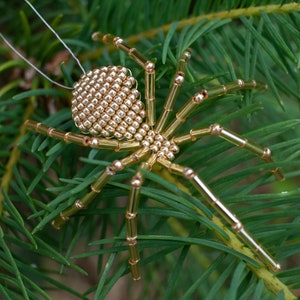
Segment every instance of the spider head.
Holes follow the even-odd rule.
[[[144,105],[140,99],[140,94],[136,87],[137,83],[136,79],[132,77],[129,69],[121,66],[108,66],[93,70],[82,75],[79,81],[74,84],[72,104],[72,116],[75,123],[82,133],[109,138],[113,137],[119,140],[125,139],[128,140],[132,139],[137,130],[139,129],[145,117]]]

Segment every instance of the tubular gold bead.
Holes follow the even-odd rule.
[[[139,260],[140,262],[140,257],[139,252],[137,247],[137,243],[136,240],[132,240],[134,241],[128,241],[128,245],[130,257],[130,261],[137,263]]]
[[[132,262],[131,260],[128,261],[129,263],[132,276],[132,279],[135,281],[137,281],[141,279],[141,276],[139,267],[137,263],[139,262],[137,261]]]
[[[127,240],[137,239],[137,219],[135,217],[131,218],[128,218],[128,214],[126,214],[127,236]]]

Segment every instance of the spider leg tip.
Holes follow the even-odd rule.
[[[278,263],[276,264],[275,265],[273,268],[274,271],[276,272],[281,270],[281,265]]]
[[[103,35],[101,32],[94,32],[91,37],[92,37],[92,40],[97,41],[101,40],[101,39]]]
[[[57,230],[60,230],[61,228],[61,226],[55,221],[57,220],[53,220],[51,223],[52,227]]]

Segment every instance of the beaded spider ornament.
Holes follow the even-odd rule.
[[[161,114],[156,121],[155,92],[155,64],[141,54],[138,50],[127,45],[121,38],[108,34],[94,33],[93,38],[114,46],[123,51],[145,70],[145,91],[143,96],[137,88],[137,81],[132,75],[128,68],[121,66],[105,66],[86,72],[82,67],[83,75],[73,86],[72,117],[81,134],[66,132],[29,119],[25,123],[26,128],[64,142],[97,149],[110,149],[118,152],[127,151],[129,155],[111,163],[90,186],[89,190],[81,199],[77,199],[72,206],[64,210],[52,222],[53,226],[59,230],[70,217],[80,210],[86,208],[102,190],[112,176],[131,165],[138,164],[137,171],[131,180],[129,197],[125,214],[126,222],[127,241],[129,252],[129,264],[133,280],[139,280],[141,276],[139,266],[140,256],[138,248],[138,233],[137,218],[141,188],[144,180],[143,170],[151,171],[155,164],[160,165],[171,173],[179,175],[189,181],[199,193],[223,218],[240,238],[268,268],[274,271],[280,270],[280,265],[247,231],[239,219],[225,205],[203,181],[193,169],[188,166],[183,166],[173,162],[180,150],[179,146],[185,143],[191,143],[200,138],[211,135],[219,137],[256,155],[268,163],[273,162],[270,149],[262,147],[231,131],[218,124],[213,124],[203,128],[191,128],[187,134],[175,134],[189,116],[191,112],[204,102],[227,93],[247,89],[263,89],[267,86],[254,80],[246,81],[239,79],[233,82],[207,89],[202,89],[191,97],[175,114],[175,118],[171,119],[174,104],[184,80],[187,63],[191,55],[189,50],[184,51],[177,63],[176,71]],[[277,167],[270,170],[279,181],[285,179]],[[29,2],[25,0],[39,16],[53,33],[54,31],[36,11]],[[2,39],[27,62],[30,63],[11,46],[1,34]],[[66,48],[70,50],[61,39],[56,35]],[[75,56],[69,51],[76,60]]]
[[[254,80],[246,81],[239,79],[228,84],[201,90],[191,97],[185,105],[176,112],[176,116],[173,120],[169,120],[176,97],[184,80],[185,70],[191,52],[185,51],[179,59],[175,75],[160,118],[156,122],[155,99],[155,68],[154,63],[147,59],[137,50],[126,45],[122,39],[109,34],[103,35],[96,32],[94,39],[100,39],[124,51],[145,70],[145,94],[146,108],[136,87],[138,82],[131,74],[130,70],[121,66],[110,66],[98,68],[83,74],[73,87],[72,114],[74,122],[83,134],[65,132],[31,120],[25,122],[27,128],[59,140],[98,149],[111,149],[115,151],[128,151],[132,152],[129,156],[115,161],[103,171],[95,182],[91,184],[89,192],[80,199],[76,200],[72,206],[63,211],[53,222],[53,226],[58,229],[74,214],[79,210],[87,207],[90,202],[99,194],[105,185],[113,175],[131,165],[139,163],[139,167],[132,179],[128,203],[125,216],[127,227],[127,242],[129,250],[129,263],[133,279],[137,281],[141,277],[138,265],[140,258],[137,243],[138,239],[137,218],[140,193],[143,181],[143,169],[150,171],[155,163],[163,166],[170,172],[181,176],[189,180],[198,191],[232,227],[233,230],[242,240],[269,268],[275,271],[280,269],[280,265],[255,240],[245,229],[240,221],[218,198],[190,167],[182,166],[172,162],[179,150],[179,145],[210,135],[218,136],[260,157],[267,162],[272,162],[271,151],[267,148],[262,147],[217,124],[213,124],[205,128],[191,129],[188,134],[176,135],[176,132],[193,110],[205,101],[232,91],[246,89],[265,88],[265,85]],[[278,180],[283,180],[283,176],[278,168],[270,170]]]

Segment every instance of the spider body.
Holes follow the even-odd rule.
[[[140,259],[137,243],[138,238],[137,219],[140,191],[143,181],[143,169],[151,171],[153,165],[157,163],[166,168],[170,172],[181,176],[190,181],[195,188],[231,226],[233,230],[267,267],[275,271],[280,269],[280,265],[254,239],[244,228],[243,224],[239,220],[214,194],[200,178],[193,169],[172,162],[178,152],[181,144],[191,142],[206,136],[213,135],[220,137],[235,145],[255,154],[267,162],[273,162],[269,148],[264,148],[217,124],[213,124],[204,128],[192,129],[186,134],[176,135],[176,132],[193,110],[203,102],[213,97],[220,96],[232,91],[245,89],[266,88],[266,86],[253,80],[249,81],[237,80],[228,84],[201,90],[191,97],[182,108],[177,111],[174,120],[169,120],[176,99],[184,79],[186,65],[190,55],[190,51],[185,51],[178,61],[175,75],[161,115],[156,123],[155,100],[155,66],[137,50],[126,45],[122,39],[109,35],[103,35],[96,33],[94,39],[101,39],[105,42],[113,45],[131,56],[145,71],[145,107],[141,99],[141,95],[137,88],[137,82],[128,69],[120,66],[111,66],[99,68],[82,75],[79,81],[74,84],[72,106],[72,115],[76,125],[84,135],[68,132],[64,132],[30,120],[26,121],[26,127],[39,133],[67,142],[98,149],[111,149],[115,151],[131,151],[130,155],[115,161],[103,171],[95,182],[91,184],[89,192],[60,214],[53,222],[53,226],[58,229],[74,214],[79,210],[87,207],[90,202],[99,194],[104,186],[115,173],[122,170],[130,165],[139,163],[139,166],[131,181],[131,187],[125,216],[127,229],[127,243],[129,247],[129,263],[133,279],[137,281],[141,277],[138,263]],[[283,176],[278,168],[270,170],[278,180],[283,180]]]
[[[72,107],[72,115],[75,123],[82,133],[89,134],[96,137],[99,136],[106,138],[114,138],[118,140],[138,141],[140,147],[148,148],[159,157],[163,156],[168,159],[172,159],[179,150],[175,143],[166,139],[163,135],[158,133],[148,124],[144,122],[145,116],[144,103],[140,100],[141,95],[135,87],[137,83],[134,77],[129,76],[125,73],[131,73],[129,69],[119,66],[109,66],[93,70],[82,76],[79,82],[74,84]],[[97,139],[92,140],[92,146],[96,147],[99,145]]]

